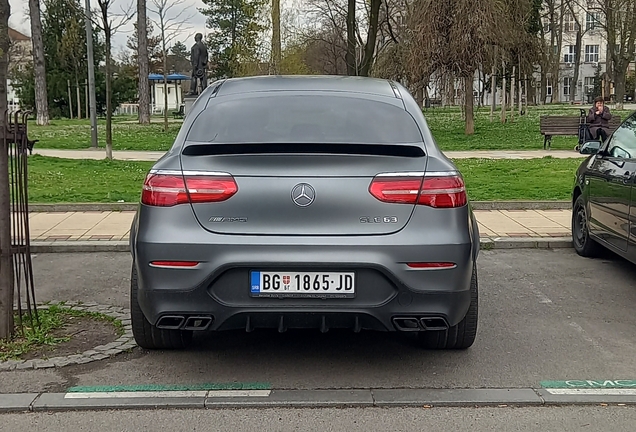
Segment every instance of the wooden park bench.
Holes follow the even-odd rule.
[[[579,128],[582,123],[585,123],[585,117],[579,116],[548,116],[540,116],[540,132],[544,137],[544,151],[546,148],[550,149],[552,136],[579,136]],[[621,117],[613,114],[609,124],[608,136],[612,133],[621,125]]]
[[[174,118],[175,119],[180,118],[184,118],[184,105],[181,105],[178,111],[172,113]]]
[[[14,145],[22,152],[29,151],[29,154],[32,154],[35,144],[40,140],[32,140],[27,137],[26,123],[11,123],[5,122],[4,132],[0,126],[0,144],[4,144],[6,139],[6,145]]]
[[[440,99],[426,99],[425,102],[425,106],[426,108],[430,108],[441,107],[442,105],[442,100]]]

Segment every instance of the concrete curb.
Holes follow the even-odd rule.
[[[34,203],[29,205],[29,211],[33,213],[44,212],[80,212],[97,211],[101,212],[112,211],[136,211],[138,207],[139,203],[75,203],[43,204]],[[471,201],[474,210],[563,210],[572,208],[571,201],[564,201]]]
[[[42,241],[36,241],[31,243],[31,249],[33,253],[76,253],[117,252],[126,253],[130,252],[130,246],[128,241],[52,241],[48,242]],[[496,238],[481,238],[480,245],[483,250],[504,249],[551,249],[572,248],[572,239],[568,237],[528,238],[498,237]]]
[[[586,405],[597,404],[636,405],[636,396],[594,396],[550,395],[544,389],[522,388],[484,388],[478,389],[353,389],[331,390],[277,390],[253,392],[235,391],[204,391],[180,392],[176,391],[105,393],[44,393],[0,394],[0,412],[39,412],[159,408],[196,408],[200,409],[249,408],[272,408],[371,407],[497,407]]]
[[[35,204],[29,204],[29,213],[54,212],[101,212],[136,211],[140,203],[77,203],[41,204],[33,203]]]
[[[128,241],[47,241],[35,241],[31,243],[31,249],[32,253],[73,253],[118,252],[130,252],[130,246]]]
[[[86,364],[92,362],[102,360],[121,353],[137,346],[132,333],[132,327],[129,310],[115,306],[100,305],[93,303],[66,302],[61,308],[64,308],[88,312],[99,313],[119,320],[122,324],[125,332],[115,341],[111,343],[94,347],[91,349],[78,354],[41,359],[23,360],[9,360],[0,362],[0,373],[9,371],[18,370],[58,368],[70,365]],[[0,395],[0,413],[3,408],[2,401],[3,403],[2,395]],[[48,305],[41,305],[37,308],[42,309],[48,308]]]
[[[471,201],[471,204],[474,210],[572,210],[572,202],[565,200],[567,201]]]

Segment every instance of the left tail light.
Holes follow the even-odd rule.
[[[234,178],[228,174],[187,173],[152,171],[146,177],[143,187],[141,202],[145,205],[163,207],[169,207],[182,204],[210,203],[226,201],[238,192],[238,186]]]

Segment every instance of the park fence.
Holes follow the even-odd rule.
[[[33,149],[34,142],[27,138],[29,112],[20,111],[12,112],[6,111],[1,119],[4,127],[0,127],[0,141],[3,154],[0,156],[4,173],[8,173],[9,197],[4,193],[0,194],[0,211],[4,217],[0,217],[0,233],[10,232],[9,239],[0,242],[0,253],[2,257],[0,271],[0,293],[5,301],[4,307],[12,305],[17,309],[18,329],[24,331],[25,324],[31,327],[39,325],[35,296],[33,269],[31,255],[28,191],[28,156]],[[6,300],[11,301],[7,306]]]

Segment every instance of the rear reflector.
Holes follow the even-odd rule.
[[[195,267],[200,263],[193,261],[152,261],[149,265],[156,267],[163,267],[182,268],[186,268]]]
[[[407,266],[411,268],[428,269],[447,268],[451,268],[456,266],[456,264],[451,262],[419,262],[415,263],[407,263]]]
[[[369,192],[378,200],[389,203],[414,204],[424,205],[436,208],[452,208],[465,206],[467,202],[467,197],[463,178],[458,174],[452,173],[452,175],[441,175],[417,177],[402,177],[398,174],[389,176],[385,175],[375,177],[369,188]]]
[[[160,171],[149,173],[144,183],[141,201],[144,205],[166,207],[190,203],[209,203],[225,201],[238,192],[238,187],[233,177],[228,174],[216,174],[210,175],[199,173],[193,175],[170,172],[166,174]]]

